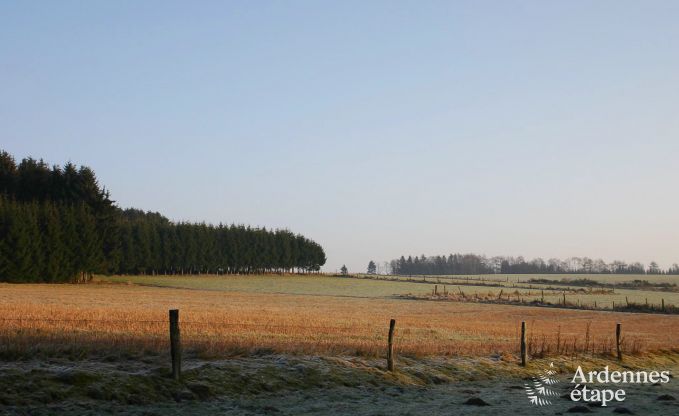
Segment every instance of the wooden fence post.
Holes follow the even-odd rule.
[[[170,341],[173,379],[179,380],[181,372],[181,345],[180,340],[179,317],[179,310],[175,309],[169,310],[170,328]]]
[[[525,367],[526,365],[527,359],[526,338],[526,325],[525,321],[522,321],[521,326],[521,340],[520,344],[521,358],[521,366]]]
[[[665,312],[665,302],[663,297],[661,300],[661,303],[662,301],[661,306],[662,312]]]
[[[616,343],[617,357],[618,361],[622,361],[621,340],[621,323],[617,323],[616,326]]]
[[[388,371],[393,372],[394,370],[394,359],[393,342],[393,338],[395,326],[395,319],[391,319],[390,324],[388,336],[388,340],[387,363],[387,367]]]
[[[544,304],[544,290],[545,289],[541,290],[541,303]]]

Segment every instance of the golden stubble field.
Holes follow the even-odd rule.
[[[18,354],[42,351],[109,351],[160,352],[168,349],[168,309],[179,308],[184,349],[206,356],[223,356],[269,352],[301,354],[379,356],[384,354],[389,318],[397,319],[396,348],[399,354],[416,356],[439,355],[457,355],[480,356],[514,354],[518,352],[520,322],[527,321],[530,352],[535,354],[611,353],[614,348],[615,323],[623,324],[623,350],[636,354],[650,351],[673,350],[679,348],[679,316],[601,312],[515,306],[397,299],[384,295],[384,289],[376,296],[363,297],[328,288],[328,276],[318,280],[305,278],[310,294],[286,293],[285,277],[252,279],[252,291],[248,291],[248,283],[239,278],[237,289],[220,288],[198,289],[145,286],[105,282],[83,285],[0,284],[0,349]],[[258,289],[266,279],[275,279],[278,293],[263,293]],[[299,279],[290,279],[292,288],[299,286]]]

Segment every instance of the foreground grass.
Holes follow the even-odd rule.
[[[578,365],[586,371],[610,366],[611,370],[626,370],[660,368],[674,372],[679,368],[679,354],[662,354],[630,359],[623,367],[613,361],[590,356],[580,357],[576,360],[566,358],[533,360],[526,368],[519,368],[515,360],[484,358],[400,358],[395,373],[385,371],[384,360],[349,357],[319,357],[278,355],[206,361],[189,357],[181,379],[177,382],[171,378],[166,357],[152,354],[118,355],[92,360],[70,361],[62,359],[53,359],[40,362],[26,361],[4,366],[0,374],[0,405],[27,406],[66,402],[110,402],[125,405],[146,405],[165,402],[185,402],[211,400],[227,397],[240,397],[251,401],[264,394],[285,395],[294,394],[311,397],[320,389],[324,393],[330,390],[353,389],[362,391],[368,396],[390,389],[399,394],[405,389],[415,389],[420,395],[424,389],[443,384],[456,384],[468,395],[474,395],[468,388],[489,383],[496,392],[506,388],[522,390],[523,381],[553,363],[558,372],[557,378],[565,380],[572,375]]]

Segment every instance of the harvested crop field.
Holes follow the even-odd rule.
[[[0,386],[0,414],[116,414],[163,415],[167,414],[286,415],[383,414],[411,415],[564,413],[577,406],[568,398],[568,378],[578,364],[594,369],[619,365],[613,357],[615,324],[623,323],[624,368],[662,368],[676,372],[679,315],[639,314],[402,298],[422,284],[325,277],[291,277],[219,278],[205,276],[169,278],[101,278],[95,283],[78,285],[0,284]],[[664,386],[626,386],[630,399],[621,408],[647,415],[678,408],[675,401],[658,401],[662,398],[679,396],[675,383]],[[553,361],[559,368],[561,398],[550,409],[532,406],[524,391],[524,381]],[[184,360],[181,381],[172,380],[169,362],[168,309],[179,309]],[[385,371],[385,358],[389,319],[396,319],[396,372]],[[518,367],[520,321],[527,321],[530,358],[527,368]]]
[[[409,356],[454,355],[480,356],[514,354],[518,352],[520,321],[527,321],[529,347],[531,355],[568,354],[587,352],[608,354],[614,351],[615,323],[623,324],[623,351],[633,354],[649,351],[672,350],[679,347],[678,316],[602,312],[516,306],[400,299],[384,294],[391,289],[379,288],[378,293],[363,292],[366,297],[353,296],[344,285],[358,280],[323,277],[314,282],[312,277],[305,278],[310,294],[286,294],[286,277],[260,277],[251,281],[252,290],[248,291],[247,282],[239,281],[238,291],[214,288],[206,290],[104,283],[81,285],[0,285],[0,336],[3,354],[20,355],[35,352],[125,350],[167,351],[167,309],[179,308],[183,344],[187,350],[209,357],[229,356],[264,352],[327,355],[380,356],[384,354],[389,319],[396,319],[396,348],[399,354]],[[278,293],[260,293],[267,280],[275,281]],[[299,278],[291,278],[291,292],[295,292]],[[332,278],[344,289],[332,291]],[[371,285],[388,285],[392,283],[369,281]],[[194,277],[198,281],[216,278]]]

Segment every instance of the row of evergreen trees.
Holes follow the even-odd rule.
[[[122,210],[116,206],[105,189],[100,187],[93,170],[68,163],[63,168],[28,158],[17,164],[8,152],[0,152],[0,281],[61,282],[75,282],[89,279],[93,273],[152,274],[307,272],[319,270],[326,260],[322,247],[309,239],[286,230],[269,230],[238,225],[216,226],[200,223],[174,223],[157,213],[148,213],[133,209]]]
[[[0,201],[0,280],[16,282],[60,282],[85,280],[90,272],[102,270],[104,265],[104,257],[102,239],[97,227],[97,220],[89,206],[84,203],[69,204],[49,201],[35,202],[19,202],[3,196]]]
[[[637,262],[629,264],[618,260],[608,264],[600,259],[596,259],[573,257],[563,260],[553,258],[546,261],[539,258],[531,260],[526,260],[522,257],[489,257],[473,254],[451,254],[447,256],[403,256],[390,262],[391,273],[398,275],[448,275],[471,274],[492,274],[496,273],[509,274],[560,274],[569,273],[592,274],[679,274],[679,265],[675,264],[665,270],[661,269],[656,262],[651,262],[647,268],[642,264]]]
[[[322,247],[309,239],[286,230],[269,231],[264,228],[253,228],[241,225],[217,226],[204,224],[182,223],[175,224],[157,213],[146,213],[131,209],[123,212],[120,227],[120,260],[115,272],[121,274],[241,274],[283,272],[303,272],[318,271],[326,259]]]

